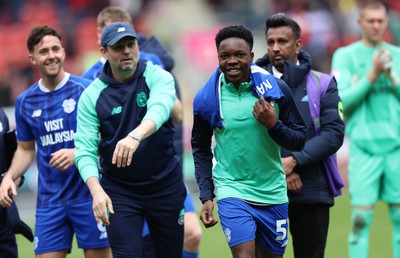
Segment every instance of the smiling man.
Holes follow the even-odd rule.
[[[200,217],[205,227],[212,227],[218,222],[213,218],[214,202],[214,186],[215,186],[219,217],[228,243],[234,258],[253,257],[268,258],[277,258],[283,256],[287,243],[288,215],[285,176],[280,157],[280,146],[290,149],[299,150],[303,147],[305,140],[305,126],[288,87],[283,81],[277,82],[271,74],[252,63],[253,59],[253,34],[243,26],[229,26],[220,30],[215,39],[218,56],[219,66],[204,87],[199,90],[194,100],[194,121],[191,140],[194,158],[196,179],[200,189],[200,199],[203,204]],[[213,170],[213,153],[211,149],[211,139],[214,134],[216,142],[214,152],[217,162]]]
[[[79,176],[77,169],[74,164],[74,135],[76,128],[77,103],[82,93],[91,81],[70,74],[64,71],[65,50],[62,45],[61,36],[57,30],[47,26],[39,26],[32,29],[27,41],[30,62],[38,69],[41,79],[17,97],[15,110],[18,144],[12,163],[2,182],[0,190],[0,204],[5,207],[9,207],[12,203],[12,199],[8,194],[16,195],[18,190],[14,181],[27,171],[36,154],[39,175],[35,231],[35,251],[36,257],[45,258],[66,257],[71,250],[73,237],[75,233],[79,249],[84,249],[86,258],[107,258],[112,256],[104,226],[97,224],[92,213],[92,200],[89,190]]]

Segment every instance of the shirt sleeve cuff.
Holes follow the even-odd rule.
[[[86,164],[88,165],[83,165],[79,170],[81,176],[84,182],[86,183],[87,180],[91,177],[98,177],[99,179],[99,173],[98,168],[96,163],[96,166],[90,165],[92,164]]]

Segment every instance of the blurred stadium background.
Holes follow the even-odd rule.
[[[198,206],[198,190],[194,180],[193,167],[190,145],[190,133],[192,122],[192,103],[194,95],[214,70],[217,65],[216,49],[214,39],[216,32],[225,25],[242,24],[252,30],[255,38],[255,59],[260,57],[267,51],[264,37],[265,19],[276,12],[284,12],[293,17],[301,26],[303,47],[312,54],[314,59],[313,68],[326,72],[330,71],[331,56],[335,49],[359,38],[357,23],[357,3],[364,0],[169,0],[0,0],[0,104],[6,111],[11,122],[11,126],[15,128],[14,115],[14,105],[16,97],[38,79],[38,74],[29,61],[26,40],[30,29],[35,25],[49,25],[61,30],[63,37],[63,43],[67,53],[65,71],[79,75],[100,57],[96,33],[96,16],[101,9],[109,5],[119,5],[125,7],[131,13],[136,31],[145,35],[155,35],[171,53],[175,59],[174,72],[180,83],[185,111],[184,121],[185,153],[184,167],[185,179]],[[345,195],[337,199],[337,204],[332,211],[331,229],[327,251],[331,253],[327,257],[347,257],[347,235],[349,228],[349,206],[346,188]],[[16,200],[21,211],[21,216],[33,226],[35,204],[37,173],[34,163],[27,173],[27,180]],[[379,204],[380,209],[375,216],[382,216],[382,223],[374,221],[377,242],[372,243],[371,257],[382,258],[391,257],[390,242],[390,228],[385,207]],[[220,228],[204,230],[203,249],[208,251],[201,255],[202,258],[229,257],[229,252]],[[399,45],[400,41],[400,1],[386,0],[390,16],[390,27],[386,34],[386,41]],[[347,140],[338,154],[339,166],[347,187]],[[23,245],[19,248],[26,252],[19,257],[33,257],[29,243],[19,238]],[[222,241],[213,241],[214,236]],[[292,254],[289,246],[288,258]]]

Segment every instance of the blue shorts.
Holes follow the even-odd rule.
[[[109,247],[108,239],[105,226],[101,224],[97,225],[94,216],[92,208],[92,201],[80,204],[75,204],[64,207],[46,208],[37,208],[36,213],[36,219],[34,243],[35,254],[40,254],[62,250],[71,251],[74,232],[76,236],[78,247],[84,249],[92,249]]]
[[[219,215],[222,227],[227,241],[230,247],[255,240],[260,247],[271,253],[278,255],[283,255],[285,251],[288,241],[288,204],[268,205],[255,205],[247,203],[245,201],[235,198],[225,198],[217,202]]]
[[[193,200],[192,200],[189,189],[187,188],[186,189],[187,193],[184,203],[185,214],[187,212],[196,212]]]

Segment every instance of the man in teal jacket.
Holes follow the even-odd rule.
[[[81,176],[87,184],[93,197],[93,209],[95,217],[106,225],[108,235],[114,258],[140,257],[142,249],[142,233],[144,218],[146,218],[155,247],[156,257],[182,258],[184,227],[183,228],[184,204],[186,190],[173,143],[174,128],[172,122],[171,113],[176,96],[173,76],[158,66],[140,59],[137,35],[129,23],[117,22],[107,26],[101,34],[101,52],[107,60],[100,76],[83,92],[78,105],[78,123],[75,138],[76,147],[75,160]],[[99,156],[100,172],[97,166]],[[99,180],[99,171],[102,176]]]

